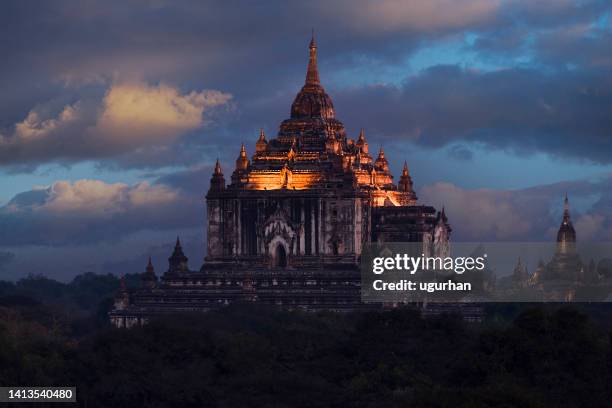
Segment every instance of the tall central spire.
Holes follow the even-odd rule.
[[[317,65],[317,48],[314,36],[314,32],[313,30],[312,38],[309,47],[309,62],[307,72],[305,85],[319,85],[320,83],[318,70]]]
[[[557,241],[560,246],[559,248],[561,252],[567,252],[573,248],[567,244],[572,244],[576,242],[576,233],[573,226],[570,218],[569,203],[567,193],[564,200],[564,208],[563,219],[559,228],[557,236]]]
[[[566,192],[565,196],[564,203],[563,224],[567,224],[570,222],[569,203],[568,197]]]
[[[320,81],[317,65],[317,48],[313,32],[313,36],[310,42],[309,49],[309,61],[306,75],[305,84],[295,98],[291,108],[291,119],[320,118],[330,120],[335,118],[335,113],[331,99],[326,93]]]

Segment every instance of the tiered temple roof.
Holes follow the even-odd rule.
[[[244,144],[238,156],[229,189],[252,190],[271,190],[286,189],[290,190],[350,188],[356,190],[373,192],[379,198],[375,200],[375,205],[415,205],[416,199],[411,179],[405,165],[399,185],[394,184],[387,159],[381,147],[376,161],[370,156],[368,143],[363,128],[356,141],[347,137],[344,125],[336,118],[332,100],[321,84],[317,66],[317,47],[313,37],[309,47],[309,61],[304,85],[296,96],[292,104],[290,118],[282,122],[276,139],[267,140],[262,128],[256,143],[256,150],[249,161]]]

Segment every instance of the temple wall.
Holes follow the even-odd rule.
[[[270,256],[270,242],[274,234],[283,236],[283,242],[290,251],[291,256],[349,255],[355,256],[360,254],[363,244],[369,240],[369,204],[362,198],[353,197],[343,198],[335,195],[326,197],[250,198],[229,197],[220,199],[215,198],[207,200],[208,212],[208,232],[207,259],[252,256]]]
[[[212,257],[224,255],[223,254],[222,223],[220,200],[208,200],[207,203],[208,226],[207,235],[207,256]]]

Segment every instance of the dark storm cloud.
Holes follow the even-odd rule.
[[[544,94],[543,103],[526,119],[530,121],[557,91],[568,92],[586,81],[594,91],[607,90],[591,83],[610,74],[591,69],[606,67],[610,52],[605,46],[610,29],[601,26],[581,32],[579,27],[588,27],[610,8],[604,1],[550,2],[467,0],[459,2],[447,0],[405,2],[386,0],[378,2],[320,1],[304,3],[174,2],[164,1],[79,2],[32,3],[19,1],[3,3],[0,18],[0,35],[11,40],[0,42],[0,54],[4,56],[1,75],[0,130],[5,146],[0,146],[0,166],[9,163],[14,171],[28,171],[38,164],[50,161],[72,162],[95,158],[102,167],[153,167],[195,163],[207,155],[226,154],[227,141],[249,140],[260,126],[274,133],[302,79],[305,60],[305,44],[311,27],[316,28],[320,43],[321,71],[331,75],[356,67],[368,70],[387,65],[401,64],[414,50],[463,33],[474,33],[477,38],[471,49],[493,59],[508,53],[533,53],[535,67],[540,60],[555,69],[568,63],[581,65],[580,72],[547,77],[549,68],[531,73],[511,72],[516,90],[502,89],[499,95],[482,96],[461,112],[459,139],[466,139],[465,134],[487,134],[491,129],[504,135],[543,130],[545,139],[559,127],[576,136],[598,137],[594,128],[609,125],[597,119],[594,124],[567,128],[566,123],[549,115],[546,120],[523,125],[513,103],[522,103],[524,90],[519,86],[534,86]],[[120,83],[139,81],[147,90],[165,82],[182,98],[194,90],[215,89],[234,97],[235,110],[221,121],[214,134],[197,126],[169,130],[169,134],[186,134],[152,142],[152,146],[136,142],[124,147],[90,135],[96,127],[100,104],[84,109],[92,88],[104,94]],[[450,84],[430,71],[399,89],[357,89],[355,94],[383,102],[396,101],[398,106],[389,108],[395,115],[378,115],[385,123],[376,123],[386,135],[400,133],[393,129],[408,128],[434,140],[424,142],[436,147],[454,137],[449,125],[458,123],[458,114],[447,110],[456,106],[450,100],[434,112],[438,123],[448,122],[449,126],[430,126],[432,111],[413,110],[411,101],[470,98],[470,89],[461,88],[462,95],[448,95]],[[6,146],[8,140],[13,140],[17,123],[45,129],[44,124],[54,124],[62,131],[46,144]],[[475,97],[495,80],[506,80],[506,76],[464,75],[465,86],[474,86]],[[493,98],[506,100],[511,112],[496,113],[494,121],[480,110]],[[578,119],[596,100],[579,98],[561,110]],[[346,103],[341,97],[336,103],[344,120],[363,115],[360,104]],[[517,149],[549,151],[549,143],[532,144],[535,134],[516,138]],[[78,117],[66,124],[59,116],[65,106],[77,109]],[[52,115],[43,115],[46,105],[63,101]],[[578,157],[604,161],[587,151],[574,154]],[[565,155],[567,147],[552,146],[551,153]],[[489,145],[504,148],[505,140]],[[63,146],[64,157],[52,146]],[[114,134],[129,134],[116,127]],[[442,79],[438,87],[431,80]],[[346,91],[335,89],[332,96]],[[532,80],[520,79],[527,74]]]
[[[612,68],[612,53],[609,46],[612,40],[612,32],[610,26],[599,28],[594,28],[588,25],[577,25],[560,32],[549,32],[538,37],[535,48],[541,61],[551,64],[585,68],[596,68],[606,69],[609,73]]]
[[[0,124],[8,126],[22,119],[25,113],[35,105],[65,91],[58,84],[73,88],[88,84],[104,83],[117,78],[128,79],[136,78],[155,83],[162,81],[179,83],[187,89],[202,87],[232,91],[240,90],[242,95],[258,95],[271,83],[284,87],[292,72],[303,64],[304,47],[311,28],[317,26],[320,36],[328,38],[326,45],[329,55],[337,55],[346,64],[346,56],[356,49],[384,56],[394,48],[398,51],[397,44],[370,38],[372,34],[347,27],[347,19],[337,19],[326,2],[304,3],[270,2],[258,4],[234,2],[203,2],[197,1],[175,2],[122,1],[108,2],[85,1],[76,6],[73,2],[63,1],[37,4],[19,1],[3,2],[0,23],[2,37],[9,40],[0,42],[0,54],[4,56],[1,77],[3,93],[0,99],[2,106],[15,107],[4,114]],[[381,23],[363,21],[361,28],[381,27]],[[393,33],[381,34],[382,40],[391,38]],[[402,41],[402,53],[410,42]],[[359,46],[345,48],[351,42]],[[39,89],[40,95],[35,95],[35,89]]]
[[[423,145],[438,148],[458,141],[482,143],[490,148],[510,150],[520,154],[542,152],[558,156],[604,163],[612,162],[612,73],[605,70],[578,71],[564,70],[547,74],[533,69],[511,69],[489,72],[480,72],[462,69],[455,66],[437,66],[409,79],[401,86],[375,86],[349,90],[336,95],[336,103],[344,107],[345,121],[357,122],[386,138],[399,139],[406,138]]]
[[[161,175],[156,182],[158,184],[166,185],[184,192],[187,194],[199,194],[207,191],[209,186],[210,179],[213,172],[214,166],[203,165],[201,166],[197,166],[184,170]],[[226,182],[229,182],[230,175],[226,170],[225,172]]]

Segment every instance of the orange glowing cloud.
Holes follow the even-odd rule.
[[[6,165],[60,161],[75,161],[111,157],[139,150],[170,145],[179,137],[190,131],[203,127],[210,123],[211,110],[228,104],[233,96],[216,90],[205,90],[182,93],[176,88],[165,84],[151,85],[141,82],[113,84],[100,99],[84,99],[57,109],[55,101],[32,108],[23,121],[15,123],[13,132],[0,135],[0,163]]]
[[[217,91],[208,91],[194,92],[182,96],[176,88],[166,85],[151,86],[141,83],[116,85],[109,89],[103,100],[103,110],[94,131],[102,136],[118,143],[133,143],[162,141],[172,139],[185,132],[198,128],[206,123],[203,115],[206,110],[228,103],[231,99],[231,95]]]

